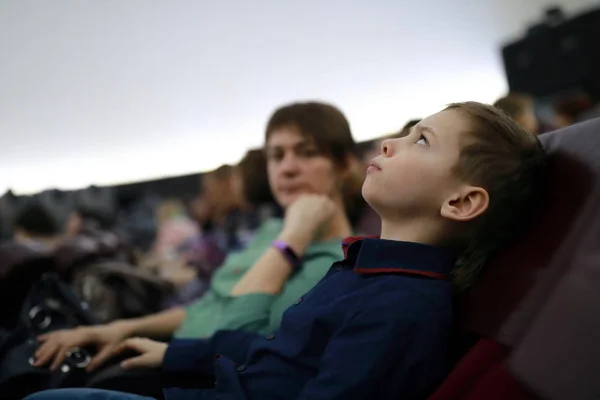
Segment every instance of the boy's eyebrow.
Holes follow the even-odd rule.
[[[425,131],[429,133],[434,137],[437,137],[437,135],[433,129],[429,127],[425,126],[420,126],[419,129],[421,132]]]

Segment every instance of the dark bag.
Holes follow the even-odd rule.
[[[38,335],[57,330],[72,328],[82,325],[92,325],[96,323],[86,304],[80,301],[68,286],[63,283],[53,274],[46,274],[32,286],[22,306],[19,322],[13,331],[0,330],[0,399],[21,399],[31,393],[47,389],[82,386],[86,378],[85,367],[90,363],[92,354],[86,349],[73,348],[57,372],[52,372],[47,368],[38,368],[33,366],[35,352],[39,346],[36,340]]]
[[[106,261],[91,264],[80,268],[74,273],[72,286],[79,297],[87,302],[101,324],[121,319],[135,318],[159,312],[164,301],[173,289],[168,283],[149,273],[120,261]]]

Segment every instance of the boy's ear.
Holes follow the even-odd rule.
[[[458,192],[446,200],[446,201],[442,206],[441,215],[446,218],[457,221],[464,222],[470,221],[476,218],[485,212],[489,205],[489,195],[487,191],[481,187],[471,186],[465,186]]]

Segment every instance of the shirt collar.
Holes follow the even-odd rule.
[[[454,265],[456,258],[452,251],[444,248],[417,243],[388,240],[381,239],[375,236],[365,237],[355,237],[347,237],[342,242],[342,247],[347,264],[353,267],[355,272],[361,274],[394,273],[402,273],[425,276],[437,279],[449,279],[451,271]]]

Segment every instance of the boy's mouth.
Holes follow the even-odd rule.
[[[381,168],[378,163],[374,160],[372,160],[367,169],[367,173],[371,172],[380,171],[381,171]]]

